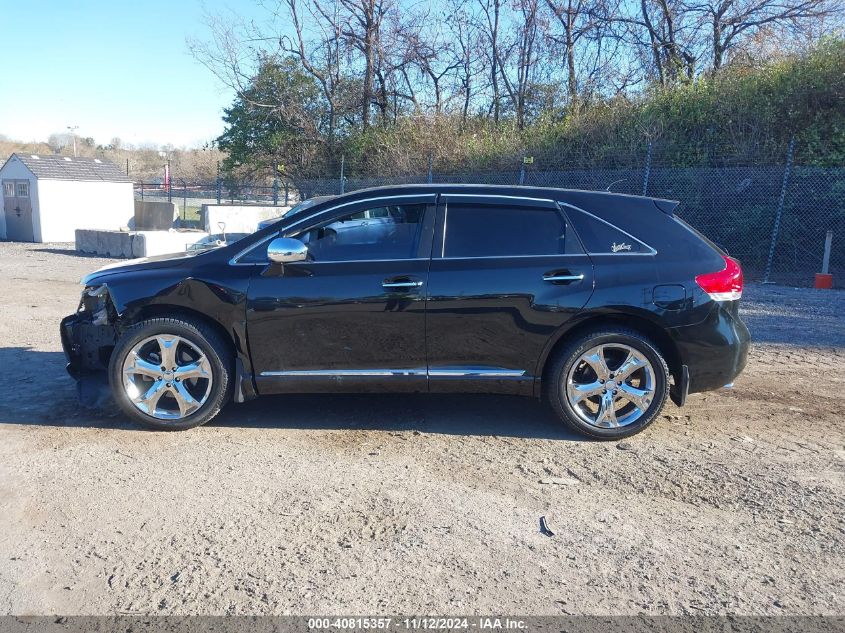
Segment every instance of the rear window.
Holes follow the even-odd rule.
[[[649,246],[618,228],[590,214],[571,207],[566,207],[566,213],[575,231],[580,238],[587,252],[593,254],[616,254],[650,253],[654,252]]]
[[[445,242],[443,253],[447,258],[530,256],[561,254],[565,252],[565,223],[562,215],[555,209],[528,207],[489,206],[449,203],[446,213]]]

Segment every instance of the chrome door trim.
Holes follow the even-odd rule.
[[[387,377],[410,376],[427,376],[427,370],[423,368],[417,369],[366,369],[344,370],[303,370],[281,371],[264,371],[259,374],[263,377]]]
[[[555,254],[527,255],[501,255],[479,256],[451,257],[447,257],[435,258],[439,261],[469,260],[486,259],[528,259],[532,258],[536,259],[543,258],[547,259],[551,258],[568,257],[566,258],[581,257],[587,258],[588,253],[573,253],[569,254],[563,253],[559,253]]]
[[[516,370],[487,367],[448,367],[442,368],[429,369],[428,373],[430,377],[488,377],[492,378],[513,377],[521,377],[526,374],[525,370]]]
[[[263,377],[323,377],[327,378],[340,377],[391,377],[414,376],[443,377],[470,377],[491,378],[522,377],[526,375],[526,370],[517,370],[489,367],[447,367],[436,369],[417,368],[409,369],[388,369],[384,368],[372,369],[328,370],[298,370],[264,371],[259,374]]]
[[[473,194],[463,193],[457,193],[445,192],[441,194],[444,198],[447,205],[450,198],[475,198],[513,200],[525,200],[535,202],[539,202],[548,203],[553,206],[555,205],[555,200],[550,198],[541,198],[526,196],[521,196],[498,194],[472,193]]]

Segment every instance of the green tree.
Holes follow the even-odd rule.
[[[315,175],[325,163],[325,128],[328,123],[327,106],[313,77],[304,71],[299,61],[293,58],[276,59],[269,57],[261,60],[258,71],[246,89],[238,95],[233,105],[224,111],[225,132],[215,140],[219,148],[229,154],[222,164],[227,175],[242,177],[280,177],[295,181]]]

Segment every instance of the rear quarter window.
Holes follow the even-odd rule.
[[[618,228],[595,216],[586,212],[567,206],[565,208],[566,214],[573,228],[580,238],[586,251],[593,254],[623,254],[642,253],[649,254],[655,252],[650,246]]]

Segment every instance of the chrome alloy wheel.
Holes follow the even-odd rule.
[[[569,403],[576,415],[590,425],[601,428],[612,428],[628,426],[643,416],[654,399],[655,391],[655,373],[649,360],[641,353],[630,346],[618,342],[595,346],[580,356],[569,371],[564,388]]]
[[[143,340],[134,346],[123,361],[122,380],[125,393],[137,409],[154,418],[165,420],[179,420],[195,412],[207,401],[212,388],[212,370],[208,359],[194,343],[177,335],[160,334]]]

